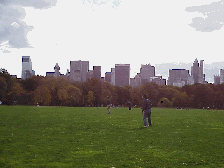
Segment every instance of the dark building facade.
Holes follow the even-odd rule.
[[[105,75],[105,81],[108,81],[106,82],[111,83],[111,76],[112,72],[106,72]]]
[[[115,85],[120,86],[122,87],[126,85],[130,85],[130,64],[115,64]]]
[[[98,78],[96,79],[101,79],[101,66],[93,66],[93,77]]]
[[[173,86],[179,86],[181,87],[187,84],[188,84],[189,76],[190,78],[189,71],[190,70],[180,69],[172,69],[170,70],[169,71],[169,75],[168,79],[167,84]]]

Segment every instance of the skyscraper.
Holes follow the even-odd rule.
[[[220,76],[218,75],[214,75],[214,85],[220,84]]]
[[[143,79],[150,79],[150,77],[154,77],[155,75],[155,67],[150,65],[151,64],[147,64],[145,65],[141,65],[140,72],[142,80]]]
[[[62,73],[61,75],[59,71],[60,69],[60,67],[57,62],[54,68],[55,72],[46,72],[46,77],[61,77]]]
[[[220,69],[220,84],[224,83],[224,69]]]
[[[115,85],[120,86],[122,87],[126,85],[130,85],[130,64],[115,64]]]
[[[111,83],[111,72],[106,72],[105,75],[105,81],[108,81],[106,82]]]
[[[200,60],[200,68],[199,65],[197,58],[196,58],[194,62],[192,67],[191,68],[191,76],[193,77],[194,83],[195,85],[195,83],[199,83],[204,84],[205,82],[205,75],[203,73],[203,61],[205,60]]]
[[[104,76],[103,78],[102,76],[100,79],[101,82],[104,82],[105,80]]]
[[[86,80],[89,79],[93,78],[93,70],[88,70],[86,77]]]
[[[134,79],[135,79],[136,86],[141,86],[142,85],[141,81],[142,82],[140,75],[140,73],[137,73],[137,76],[136,74]]]
[[[98,79],[101,79],[101,66],[93,66],[93,76]]]
[[[115,85],[115,68],[111,68],[111,84],[114,85]]]
[[[85,82],[86,80],[86,76],[89,69],[89,61],[84,61],[78,60],[80,61],[70,61],[70,76],[69,74],[70,79],[72,82],[75,81]]]
[[[167,83],[168,85],[177,86],[181,87],[187,84],[188,84],[188,80],[190,75],[189,74],[189,70],[181,69],[173,69],[169,70],[169,75]]]
[[[33,72],[32,71],[32,63],[30,57],[31,56],[22,56],[22,79],[26,79],[32,76]]]
[[[60,68],[58,64],[57,62],[54,68],[55,71],[54,76],[55,77],[59,77],[60,75],[60,71],[59,73]]]

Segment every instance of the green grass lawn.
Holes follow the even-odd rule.
[[[152,108],[152,127],[144,128],[140,108],[134,108],[130,111],[126,108],[111,108],[111,114],[107,114],[106,108],[50,107],[8,106],[0,106],[0,167],[16,167],[27,168],[36,167],[40,168],[63,167],[75,167],[79,168],[84,167],[103,167],[108,168],[113,167],[117,168],[124,167],[143,167],[177,167],[224,167],[224,111],[212,110],[199,110],[195,109],[185,110]]]

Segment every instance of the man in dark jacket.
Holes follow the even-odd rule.
[[[152,126],[151,119],[151,102],[148,98],[147,100],[147,95],[146,93],[143,97],[142,112],[143,117],[143,121],[144,127]],[[148,117],[148,121],[149,125],[147,125],[146,117],[147,119]],[[144,111],[144,115],[143,113]]]

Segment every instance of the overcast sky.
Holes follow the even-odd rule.
[[[5,68],[11,74],[21,77],[22,65],[22,56],[30,56],[32,61],[32,66],[37,74],[46,76],[46,72],[53,72],[55,64],[58,63],[61,68],[60,72],[64,74],[70,67],[70,61],[80,60],[89,61],[90,69],[94,66],[101,66],[101,70],[102,76],[118,63],[131,64],[131,78],[140,71],[141,64],[149,64],[153,65],[161,63],[178,63],[183,62],[188,63],[193,62],[196,58],[199,60],[203,59],[205,64],[209,64],[215,62],[224,61],[223,52],[223,45],[222,41],[224,33],[223,22],[224,24],[224,0],[219,1],[211,0],[190,0],[186,1],[174,0],[169,1],[165,0],[152,1],[146,0],[6,0],[0,0],[0,68]]]

